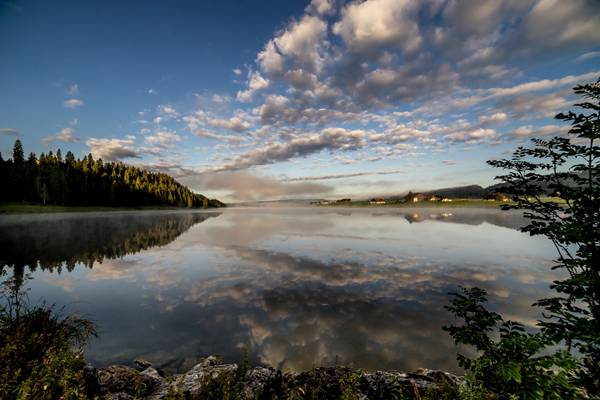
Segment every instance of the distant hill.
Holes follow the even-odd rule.
[[[429,195],[436,195],[438,196],[452,198],[479,199],[483,198],[490,193],[490,188],[484,188],[479,185],[468,185],[466,186],[443,188],[430,191],[424,192],[424,194]]]

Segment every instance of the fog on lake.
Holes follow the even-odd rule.
[[[456,349],[442,326],[453,321],[444,306],[458,286],[480,286],[488,291],[492,310],[533,327],[540,312],[530,304],[549,293],[549,284],[556,277],[550,268],[554,254],[552,244],[544,238],[531,237],[516,230],[525,223],[519,213],[482,209],[298,208],[232,208],[217,212],[172,211],[58,214],[0,216],[0,263],[2,276],[23,279],[31,304],[43,300],[67,311],[81,313],[97,323],[100,335],[87,347],[86,358],[97,366],[118,363],[130,364],[134,358],[143,358],[168,371],[183,371],[208,354],[220,354],[230,361],[239,361],[247,348],[251,363],[300,370],[319,365],[344,364],[368,370],[394,369],[409,370],[425,367],[459,371],[455,359]]]

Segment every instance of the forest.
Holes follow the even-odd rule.
[[[12,159],[4,160],[0,153],[0,181],[4,189],[0,193],[0,203],[19,202],[48,205],[71,206],[101,206],[120,207],[165,206],[188,208],[204,208],[225,206],[220,201],[195,193],[168,175],[145,170],[119,162],[104,162],[100,159],[94,160],[92,153],[81,159],[76,159],[70,150],[63,158],[60,148],[55,152],[41,153],[38,158],[33,152],[25,159],[23,145],[18,138],[14,145]]]

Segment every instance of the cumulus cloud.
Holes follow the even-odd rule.
[[[418,8],[418,2],[407,0],[368,0],[363,2],[353,2],[344,7],[341,20],[333,25],[333,32],[341,37],[351,51],[372,51],[373,47],[389,46],[402,48],[405,52],[413,52],[421,46],[422,41],[416,19],[416,12]]]
[[[306,12],[309,13],[313,13],[319,15],[329,15],[335,13],[335,0],[312,0],[308,7],[307,5]]]
[[[507,114],[503,112],[499,112],[491,115],[483,115],[478,118],[480,124],[497,124],[505,122],[508,118]]]
[[[158,113],[165,119],[170,119],[175,118],[179,116],[179,114],[175,108],[171,105],[167,104],[163,105],[159,105],[157,109],[158,109]]]
[[[165,149],[174,147],[177,142],[181,141],[181,137],[177,134],[173,132],[167,131],[160,131],[153,135],[144,136],[144,140],[148,143],[159,148]]]
[[[495,137],[497,135],[495,130],[491,129],[480,128],[476,128],[465,132],[460,131],[451,133],[445,136],[446,139],[453,142],[461,142],[478,141]]]
[[[242,200],[254,200],[277,199],[288,198],[292,196],[299,197],[322,195],[332,192],[333,188],[326,185],[311,183],[294,183],[282,182],[272,178],[250,174],[250,173],[238,171],[233,171],[216,173],[212,172],[185,176],[178,179],[183,183],[194,189],[200,190],[221,191],[227,192],[227,196],[237,201]]]
[[[247,122],[236,116],[229,119],[210,119],[207,121],[209,125],[213,126],[213,127],[225,129],[232,130],[236,132],[242,132],[247,130],[252,126]]]
[[[273,164],[271,163],[286,161],[298,157],[304,157],[324,150],[335,151],[347,151],[359,149],[366,145],[366,132],[362,130],[349,130],[342,128],[327,128],[318,133],[310,133],[292,136],[286,141],[279,141],[268,143],[259,148],[237,155],[221,166],[216,168],[216,170],[238,170],[260,165]]]
[[[212,98],[211,98],[213,102],[219,104],[223,104],[227,103],[231,101],[231,99],[228,95],[213,94]]]
[[[516,34],[515,43],[519,43],[523,46],[527,46],[526,51],[535,50],[535,45],[539,45],[545,48],[570,47],[574,48],[591,43],[600,43],[600,31],[598,27],[598,18],[600,14],[600,5],[597,1],[575,0],[566,2],[559,0],[539,0],[525,17],[522,23],[522,29]]]
[[[70,98],[72,99],[65,100],[63,103],[64,107],[69,108],[76,108],[82,106],[83,106],[84,103],[83,100],[74,98]]]
[[[127,158],[137,158],[141,157],[141,150],[137,149],[134,144],[135,140],[134,138],[117,139],[117,138],[108,139],[90,138],[86,142],[90,152],[96,158],[100,158],[106,161],[115,161]]]
[[[73,134],[74,130],[68,127],[62,129],[54,135],[49,136],[42,139],[43,143],[47,144],[54,141],[71,142],[76,142],[81,139]]]
[[[236,99],[241,102],[247,102],[251,101],[253,96],[256,91],[262,90],[268,87],[270,83],[268,79],[263,78],[259,72],[255,71],[250,71],[248,77],[247,84],[248,88],[247,90],[239,91],[236,96]]]
[[[181,118],[186,124],[191,133],[195,136],[233,143],[240,142],[244,140],[241,136],[228,134],[226,135],[216,133],[207,128],[207,126],[211,120],[205,112],[201,111],[199,111]],[[229,120],[219,120],[226,124],[232,124],[230,125],[237,128],[245,126],[240,121],[240,124],[233,123]],[[216,122],[218,126],[222,122]],[[213,119],[211,121],[218,121]]]

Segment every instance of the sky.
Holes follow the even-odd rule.
[[[20,138],[27,152],[72,151],[78,158],[90,153],[106,161],[118,161],[169,174],[196,191],[228,202],[293,198],[361,198],[468,184],[490,185],[498,171],[486,165],[485,160],[505,157],[532,138],[566,134],[568,126],[552,117],[576,103],[571,87],[600,79],[600,0],[499,0],[477,1],[441,0],[394,0],[222,1],[101,1],[0,1],[0,150],[4,158],[10,157],[15,139]]]

